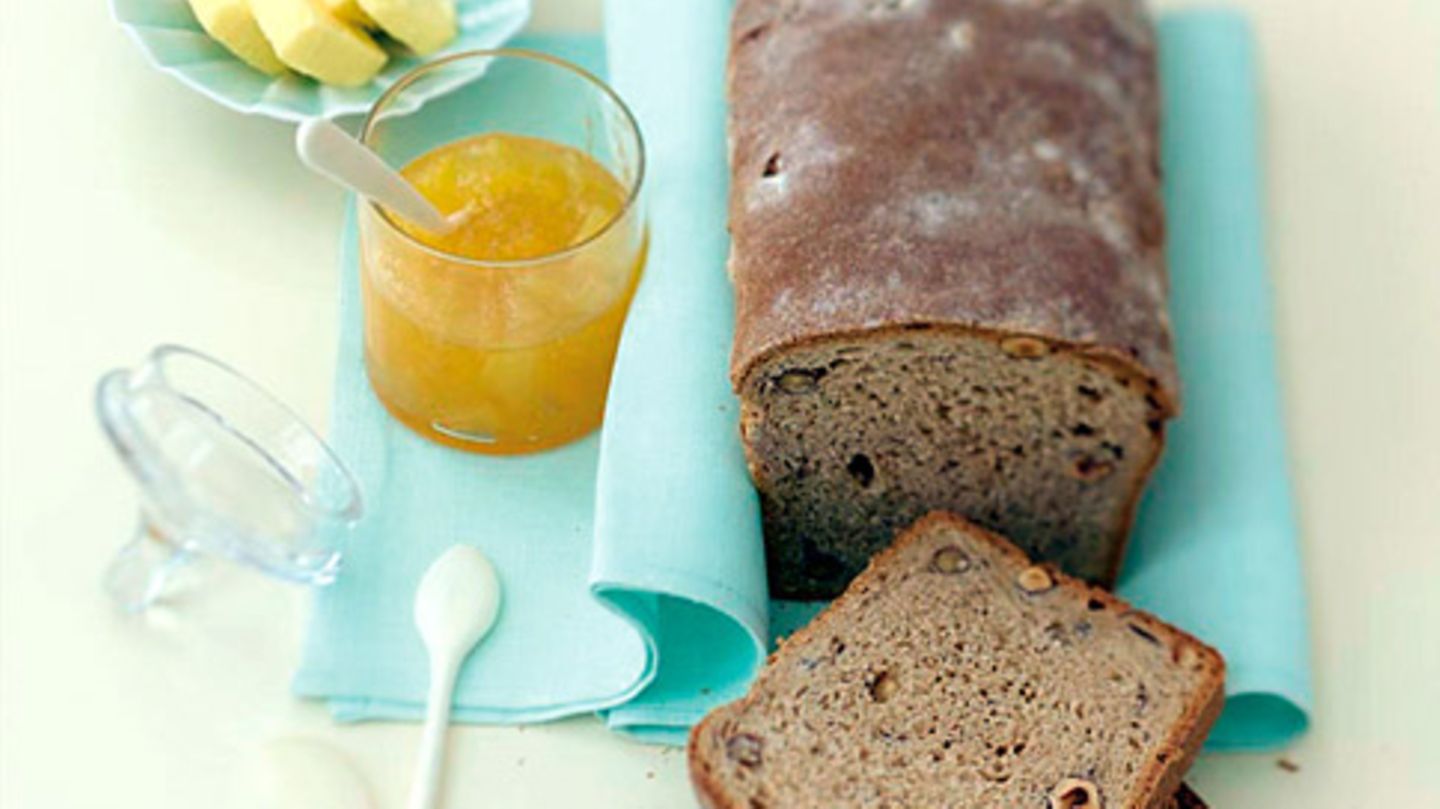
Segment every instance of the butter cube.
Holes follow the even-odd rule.
[[[295,70],[327,84],[348,87],[363,85],[370,81],[386,63],[388,56],[361,28],[337,18],[318,0],[250,0],[257,22],[282,62]]]
[[[455,0],[357,0],[360,7],[389,35],[407,46],[418,55],[428,55],[438,50],[455,38],[457,30]]]
[[[192,11],[200,24],[207,34],[248,65],[266,74],[277,75],[285,71],[285,65],[276,54],[259,27],[248,0],[188,0]]]
[[[378,27],[375,21],[359,7],[357,0],[322,0],[323,4],[329,12],[339,20],[364,28],[373,29]]]

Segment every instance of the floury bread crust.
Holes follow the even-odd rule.
[[[730,64],[732,273],[738,298],[731,380],[742,401],[742,433],[762,500],[772,592],[781,597],[832,597],[898,529],[936,507],[956,511],[1012,538],[1028,552],[1096,583],[1113,581],[1141,490],[1161,451],[1165,422],[1179,407],[1167,314],[1158,159],[1158,110],[1153,33],[1137,2],[1129,0],[739,0],[733,21]]]
[[[779,646],[746,697],[711,712],[692,732],[688,752],[691,775],[702,804],[713,809],[880,809],[884,807],[1087,809],[1165,809],[1198,805],[1180,782],[1223,705],[1224,662],[1201,642],[1095,587],[1062,575],[1050,565],[1035,566],[1009,542],[952,515],[936,514],[924,518],[881,554],[823,614]]]

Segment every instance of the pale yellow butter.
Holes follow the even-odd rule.
[[[188,0],[193,13],[207,34],[248,65],[266,74],[276,75],[285,71],[285,65],[277,55],[260,29],[248,0]]]
[[[377,23],[361,9],[357,0],[322,0],[322,3],[330,13],[342,21],[369,29],[373,29],[378,27]]]
[[[386,63],[388,56],[362,29],[333,15],[320,0],[250,0],[257,22],[282,62],[293,69],[325,83],[340,86],[358,86],[369,82]]]
[[[357,0],[360,8],[374,20],[382,30],[420,55],[428,55],[438,50],[455,38],[457,30],[456,12],[454,0]]]

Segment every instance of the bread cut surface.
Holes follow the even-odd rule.
[[[828,610],[780,646],[746,697],[712,712],[692,732],[689,750],[692,777],[703,804],[718,809],[827,809],[897,807],[1050,807],[1054,809],[1157,809],[1169,805],[1223,702],[1223,661],[1213,650],[1181,631],[1047,565],[1035,566],[1013,545],[955,516],[935,514],[920,521],[874,562]]]
[[[835,595],[897,531],[933,509],[955,511],[1012,539],[1033,556],[1055,562],[1069,573],[1097,582],[1109,582],[1119,564],[1136,499],[1160,451],[1160,426],[1147,398],[1107,365],[1058,354],[1015,357],[994,336],[937,328],[877,331],[796,347],[761,364],[744,405],[742,426],[752,470],[761,491],[772,592],[779,597],[829,597]]]
[[[740,0],[735,11],[730,61],[732,270],[737,308],[731,379],[742,402],[742,429],[753,476],[762,495],[772,591],[782,597],[832,597],[899,528],[934,508],[958,511],[1091,582],[1113,581],[1140,491],[1161,449],[1164,423],[1179,407],[1166,304],[1154,40],[1149,22],[1134,0]]]

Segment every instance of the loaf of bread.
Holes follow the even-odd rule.
[[[1112,582],[1141,491],[1161,449],[1165,421],[1176,413],[1178,384],[1167,315],[1157,136],[1158,105],[1153,31],[1136,0],[739,0],[733,21],[730,70],[732,276],[738,300],[731,380],[742,402],[742,432],[752,473],[761,494],[772,592],[781,597],[832,597],[900,527],[937,507],[957,512],[1012,538],[1028,552],[1092,582]]]
[[[1190,791],[1176,791],[1223,703],[1224,662],[1217,653],[1189,635],[1129,606],[1102,590],[1030,561],[1012,544],[956,517],[940,514],[925,518],[881,554],[824,613],[780,645],[745,698],[715,710],[692,730],[688,753],[691,776],[702,805],[715,809],[878,809],[882,807],[1144,809],[1195,806]]]

